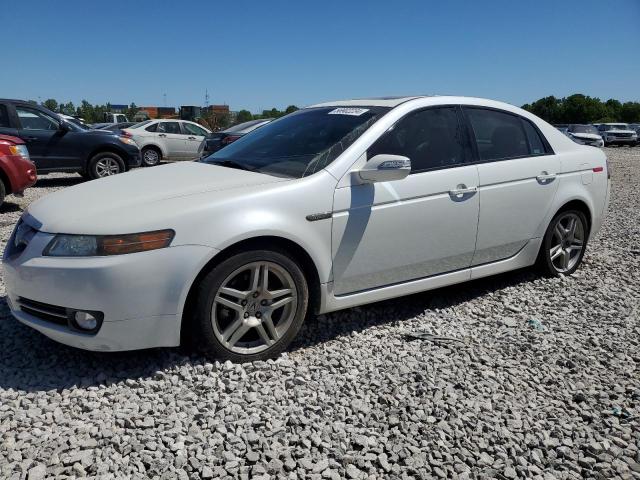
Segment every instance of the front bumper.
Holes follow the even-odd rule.
[[[32,327],[58,342],[84,349],[102,351],[118,351],[179,345],[182,310],[189,289],[198,272],[215,253],[213,248],[197,245],[178,246],[145,252],[104,257],[44,257],[40,254],[52,238],[52,234],[37,232],[22,252],[5,256],[3,263],[8,302],[14,316],[23,323]],[[89,334],[72,329],[64,323],[49,321],[46,317],[21,306],[22,298],[68,309],[101,312],[105,318],[96,334]]]

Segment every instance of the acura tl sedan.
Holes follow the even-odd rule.
[[[603,151],[575,143],[552,126],[520,108],[490,100],[446,96],[366,99],[325,103],[305,108],[257,129],[202,160],[143,169],[58,191],[32,204],[18,222],[3,256],[9,305],[15,318],[57,341],[88,350],[114,351],[189,344],[211,357],[243,362],[277,356],[293,340],[306,317],[445,286],[537,264],[548,275],[571,275],[580,265],[588,242],[601,226],[609,195],[609,170]]]

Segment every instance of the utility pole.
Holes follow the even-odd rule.
[[[208,89],[206,89],[205,92],[205,107],[208,107],[209,105],[209,98],[210,98],[208,93]]]
[[[163,99],[164,107],[166,107],[166,95],[167,97],[166,93],[163,93]]]

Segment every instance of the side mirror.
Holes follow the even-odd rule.
[[[58,131],[62,133],[68,132],[70,129],[69,125],[67,124],[66,120],[65,120],[61,118],[59,122]]]
[[[378,154],[369,160],[358,173],[359,176],[362,181],[371,183],[376,182],[383,182],[403,179],[408,176],[411,170],[411,162],[409,158],[404,156],[385,154]]]

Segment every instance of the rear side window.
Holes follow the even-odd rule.
[[[440,108],[431,108],[412,113],[401,119],[368,150],[368,159],[378,154],[389,154],[406,156],[411,160],[412,168],[412,173],[441,168],[445,168],[463,164],[466,160],[465,135],[458,116],[456,107],[442,107]]]
[[[474,133],[480,160],[487,161],[522,157],[530,155],[529,146],[523,125],[519,116],[492,110],[465,107],[465,109]]]
[[[521,121],[524,127],[525,132],[529,145],[530,155],[541,155],[547,153],[543,142],[541,137],[539,133],[536,129],[531,123],[531,122],[521,117]]]
[[[0,105],[0,127],[10,128],[11,126],[9,122],[8,114],[7,109],[5,105]]]

